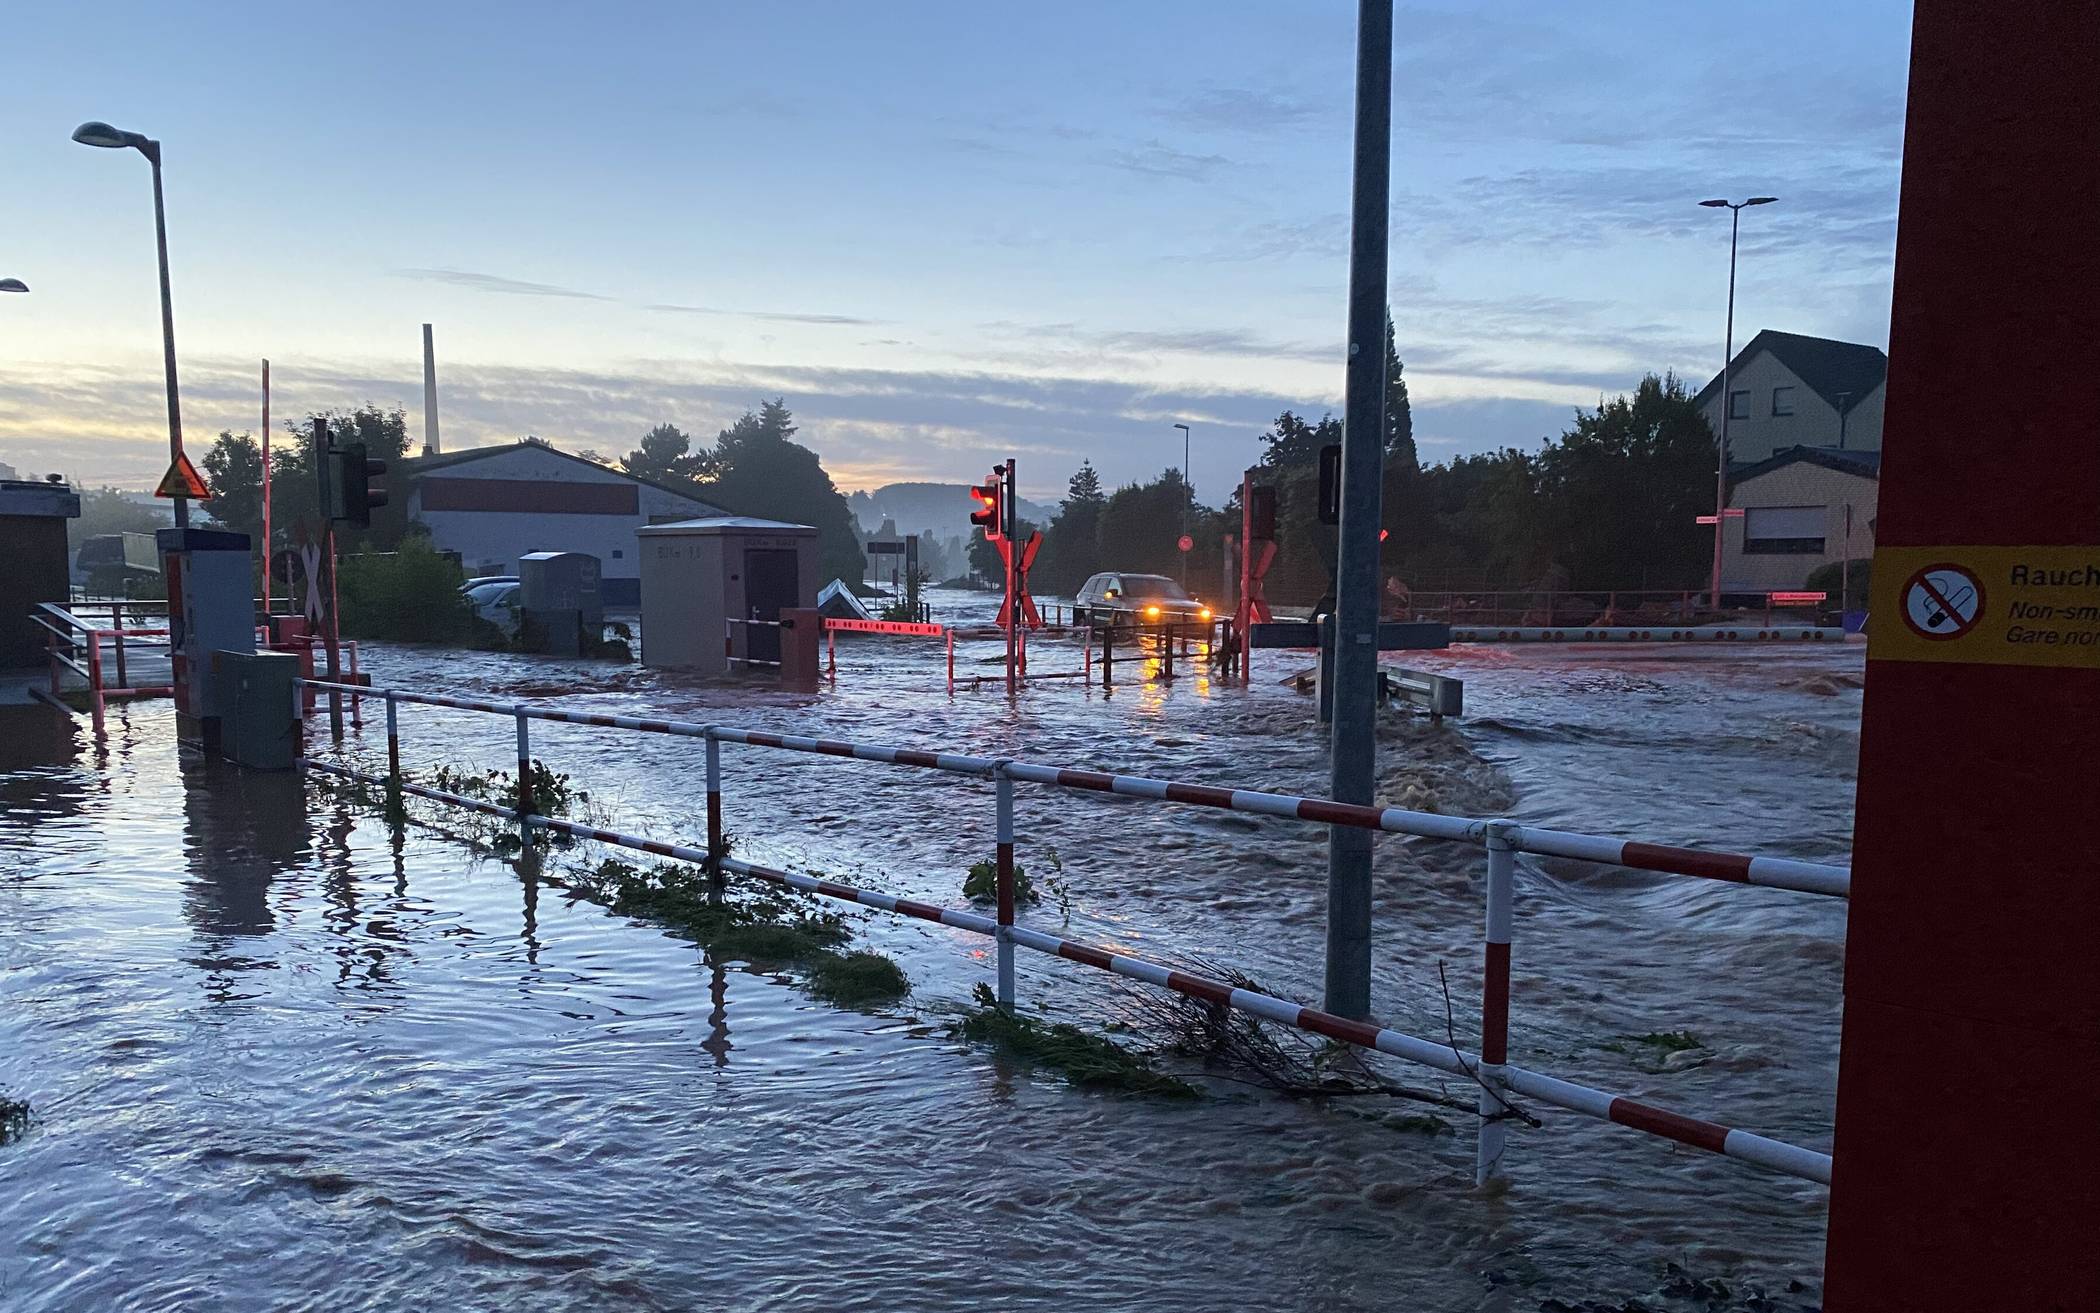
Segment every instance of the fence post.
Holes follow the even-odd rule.
[[[389,817],[398,823],[404,817],[405,807],[402,785],[398,736],[397,704],[394,690],[389,689],[384,692],[385,721],[388,756],[388,801]]]
[[[1113,679],[1113,652],[1114,622],[1112,617],[1108,623],[1102,627],[1102,685],[1105,690],[1112,687]]]
[[[54,630],[46,629],[46,645],[50,679],[50,693],[55,697],[61,692],[63,667],[59,658],[60,642],[59,636]]]
[[[1501,1175],[1507,1132],[1504,1102],[1508,1028],[1513,889],[1516,826],[1498,819],[1485,824],[1487,855],[1486,923],[1482,1003],[1478,1109],[1481,1116],[1476,1153],[1476,1185]]]
[[[827,674],[829,681],[835,684],[836,680],[836,631],[826,624],[825,630],[827,649]]]
[[[711,727],[705,734],[705,777],[708,833],[707,842],[710,904],[717,905],[721,903],[725,878],[721,863],[726,855],[724,844],[719,741]]]
[[[101,648],[102,631],[90,628],[86,631],[88,663],[88,681],[93,733],[98,740],[104,737],[104,705]]]
[[[118,687],[128,687],[128,681],[124,640],[123,609],[121,603],[112,607],[112,630],[114,637],[114,649],[116,681]]]
[[[954,634],[952,627],[945,627],[944,631],[946,650],[947,690],[950,695],[954,694],[955,688]]]
[[[518,759],[517,806],[520,839],[529,846],[532,837],[530,824],[527,819],[533,812],[532,766],[529,735],[529,722],[524,705],[514,705]]]
[[[1002,760],[993,766],[996,801],[996,881],[998,934],[996,944],[996,1001],[1002,1010],[1012,1012],[1015,1002],[1015,951],[1010,932],[1015,922],[1015,880],[1013,856],[1014,829],[1013,806],[1013,782]]]
[[[354,686],[361,686],[359,676],[358,644],[354,639],[345,644],[348,656],[349,682]],[[350,697],[351,723],[353,728],[362,729],[361,709],[363,694],[354,692]]]

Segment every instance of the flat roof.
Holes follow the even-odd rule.
[[[638,535],[685,535],[734,533],[817,534],[818,530],[813,526],[746,516],[720,516],[699,518],[645,526],[637,530]]]

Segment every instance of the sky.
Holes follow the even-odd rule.
[[[46,2],[11,8],[0,100],[0,270],[33,290],[0,298],[0,461],[97,485],[150,487],[165,466],[167,434],[147,162],[68,140],[76,123],[97,118],[162,139],[185,435],[198,454],[220,430],[259,431],[261,360],[271,360],[274,423],[330,405],[401,404],[421,434],[421,323],[435,324],[445,449],[539,436],[569,449],[622,454],[659,421],[706,439],[764,398],[783,396],[843,491],[904,479],[965,482],[1012,454],[1026,495],[1053,500],[1083,458],[1113,487],[1179,464],[1186,421],[1198,498],[1218,504],[1279,410],[1339,411],[1344,382],[1355,7],[1345,3],[858,3],[145,5],[106,0],[91,12]],[[1667,369],[1701,385],[1722,360],[1729,218],[1698,200],[1770,193],[1780,203],[1743,212],[1736,342],[1765,326],[1886,346],[1909,27],[1908,4],[1478,3],[1402,5],[1396,15],[1390,296],[1423,459],[1540,443],[1581,408]]]

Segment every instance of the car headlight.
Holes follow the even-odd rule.
[[[1157,605],[1147,605],[1143,610],[1143,614],[1148,618],[1158,618],[1161,613],[1161,608]]]
[[[1210,608],[1206,607],[1201,607],[1198,613],[1200,619],[1207,621],[1211,619],[1213,614]]]

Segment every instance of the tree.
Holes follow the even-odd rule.
[[[1413,433],[1411,406],[1402,363],[1397,353],[1395,332],[1389,311],[1387,327],[1385,378],[1384,389],[1386,434],[1384,448],[1386,466],[1389,471],[1397,467],[1411,474],[1419,469],[1419,460]]]
[[[204,506],[216,522],[228,529],[249,535],[253,544],[261,542],[262,464],[259,444],[250,434],[222,431],[200,462],[213,496]]]
[[[1030,583],[1047,595],[1075,592],[1089,576],[1100,570],[1099,527],[1101,513],[1108,500],[1089,460],[1068,481],[1068,492],[1047,530]]]
[[[814,451],[790,440],[798,430],[782,397],[746,413],[720,434],[710,454],[710,480],[703,485],[707,497],[743,514],[813,525],[819,530],[821,567],[824,574],[856,584],[863,580],[866,567],[850,505],[833,484]]]
[[[1714,436],[1680,379],[1647,375],[1632,394],[1601,401],[1594,412],[1578,412],[1572,427],[1544,447],[1537,459],[1544,534],[1573,586],[1592,588],[1684,588],[1698,583],[1710,558],[1710,537],[1702,538],[1693,528],[1696,515],[1710,510]]]
[[[714,460],[708,452],[692,453],[690,437],[671,423],[662,423],[651,429],[641,440],[640,446],[621,461],[621,466],[628,474],[661,482],[704,482],[714,474]]]
[[[1099,558],[1105,568],[1138,573],[1153,573],[1179,577],[1182,557],[1176,545],[1185,519],[1195,504],[1179,469],[1167,468],[1153,483],[1127,485],[1110,496],[1100,511],[1097,535]],[[1199,529],[1190,515],[1191,535],[1208,530]]]

